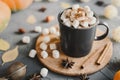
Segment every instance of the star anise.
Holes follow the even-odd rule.
[[[41,75],[39,74],[35,74],[37,73],[33,74],[33,76],[28,80],[41,80]]]
[[[89,76],[88,78],[87,74],[82,74],[79,76],[80,80],[89,80]]]
[[[69,69],[67,68],[72,68],[75,63],[76,62],[70,61],[69,61],[68,57],[66,60],[62,60],[62,65],[63,67]]]

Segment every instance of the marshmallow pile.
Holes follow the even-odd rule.
[[[96,17],[94,17],[94,13],[90,8],[89,6],[80,7],[77,3],[76,5],[73,5],[71,9],[68,9],[64,11],[63,12],[61,16],[61,19],[66,26],[71,27],[78,29],[83,28],[89,28],[90,26],[95,24],[96,22]]]
[[[48,29],[49,28],[44,28],[42,32],[43,36],[44,36],[42,41],[39,46],[39,47],[41,50],[41,57],[44,59],[48,57],[49,55],[47,50],[50,49],[52,53],[52,57],[56,59],[60,57],[60,53],[58,49],[57,51],[57,45],[54,43],[50,43],[51,40],[49,34],[53,34],[56,35],[56,40],[58,36],[59,38],[60,34],[60,33],[57,27],[51,27]]]

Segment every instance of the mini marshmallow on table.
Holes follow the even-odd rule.
[[[50,31],[51,34],[55,34],[57,31],[55,27],[50,27],[49,31]]]
[[[40,74],[42,77],[46,77],[48,74],[48,69],[46,68],[42,68],[40,72]]]
[[[35,57],[37,52],[35,51],[37,50],[32,49],[31,51],[30,49],[29,56],[29,57],[34,58]]]
[[[50,37],[49,36],[45,36],[43,40],[43,42],[47,43],[50,42]]]
[[[42,29],[42,27],[40,26],[35,26],[34,31],[40,33],[41,33]]]
[[[45,50],[47,50],[48,45],[46,43],[42,42],[40,45],[40,49]]]
[[[22,38],[22,42],[25,43],[30,43],[30,37],[29,36],[25,36]]]
[[[60,54],[58,50],[53,50],[52,53],[53,58],[57,58],[56,59],[60,57]]]
[[[48,35],[49,33],[49,29],[48,28],[44,28],[42,31],[43,36],[44,35]]]
[[[41,54],[42,58],[44,58],[44,59],[48,57],[48,53],[46,51],[42,51]]]

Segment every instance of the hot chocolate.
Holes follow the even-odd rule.
[[[71,27],[78,29],[83,28],[88,28],[92,26],[90,25],[94,25],[96,22],[96,17],[94,17],[94,12],[91,10],[89,6],[80,7],[79,5],[73,5],[72,8],[71,8],[64,10],[61,16],[61,19],[66,26]]]

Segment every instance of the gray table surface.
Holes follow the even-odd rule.
[[[7,40],[10,44],[11,45],[10,49],[14,48],[17,45],[19,45],[19,55],[17,59],[16,60],[9,63],[7,63],[3,66],[0,67],[0,76],[2,76],[5,74],[6,70],[10,64],[14,63],[14,62],[18,61],[22,62],[27,65],[27,72],[26,76],[23,80],[27,80],[26,79],[27,76],[32,74],[35,73],[39,72],[42,67],[44,67],[39,61],[37,58],[37,57],[34,59],[29,58],[28,55],[29,51],[34,48],[35,48],[35,43],[36,39],[39,34],[40,33],[31,33],[30,31],[34,29],[34,26],[40,25],[41,26],[44,28],[46,27],[50,27],[53,25],[58,24],[57,18],[57,14],[63,9],[60,7],[60,3],[63,2],[70,2],[68,3],[73,4],[77,3],[83,6],[84,5],[89,5],[98,15],[102,15],[104,7],[99,7],[95,5],[95,2],[98,0],[92,0],[88,3],[80,3],[76,1],[78,0],[60,0],[57,2],[53,3],[49,3],[45,1],[38,3],[34,3],[28,8],[22,11],[15,13],[13,13],[9,24],[7,28],[1,33],[0,34],[0,38]],[[106,67],[99,71],[89,76],[90,78],[90,80],[112,80],[115,72],[120,69],[120,53],[119,48],[120,50],[120,44],[115,42],[113,42],[113,46],[114,50],[113,49],[113,54],[112,58],[110,62]],[[73,77],[65,76],[58,74],[55,73],[49,70],[48,76],[42,80],[80,80],[76,77]],[[118,17],[114,19],[109,20],[102,17],[99,19],[108,23],[110,27],[110,30],[109,37],[111,37],[111,33],[112,29],[120,25],[120,20]],[[26,22],[27,17],[31,14],[35,16],[38,22],[32,25],[31,25],[27,23]],[[56,18],[53,22],[47,23],[43,23],[42,20],[48,15],[52,15],[56,16]],[[31,37],[31,43],[25,45],[20,43],[20,39],[21,40],[23,36],[25,36],[26,35]],[[17,30],[21,27],[25,28],[27,32],[23,35],[16,34]],[[38,12],[38,9],[43,6],[47,7],[47,9],[44,13]],[[0,63],[2,63],[1,57],[3,53],[1,50],[0,55]],[[102,0],[105,1],[106,3],[110,3],[110,0]],[[120,13],[120,8],[119,11]],[[2,46],[1,44],[0,46]],[[117,61],[115,60],[117,59]],[[115,58],[116,56],[116,59]]]

